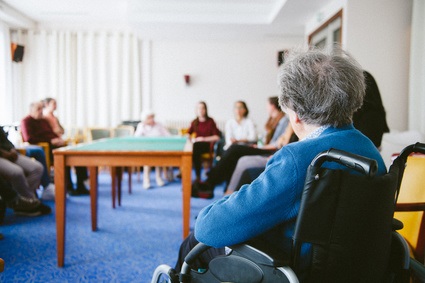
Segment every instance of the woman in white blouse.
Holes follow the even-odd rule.
[[[234,118],[227,121],[225,128],[225,144],[224,149],[226,150],[231,145],[235,143],[256,143],[257,139],[257,135],[254,123],[248,116],[249,112],[247,105],[244,101],[236,101],[234,105]]]

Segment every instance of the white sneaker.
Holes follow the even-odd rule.
[[[149,189],[151,187],[150,180],[150,166],[144,166],[143,171],[143,188],[145,189]]]
[[[89,189],[90,189],[90,179],[88,179],[83,182],[86,188]]]
[[[43,200],[55,200],[55,188],[54,184],[51,183],[43,190],[41,198]]]
[[[149,189],[151,187],[150,182],[150,180],[148,180],[144,179],[143,182],[143,188],[145,189]]]
[[[160,177],[156,177],[156,182],[157,186],[161,187],[165,185],[164,180]]]

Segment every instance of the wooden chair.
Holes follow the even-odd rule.
[[[417,260],[423,264],[425,256],[425,174],[425,155],[416,154],[408,157],[407,164],[402,181],[396,208],[395,218],[403,222],[404,228],[398,232],[405,238],[409,245],[411,250],[412,256]]]
[[[87,143],[88,142],[92,142],[92,141],[101,139],[106,138],[110,138],[112,135],[111,129],[110,128],[94,127],[88,127],[90,128],[86,128],[86,134],[85,134]]]
[[[53,166],[53,162],[50,152],[50,144],[47,142],[41,142],[36,144],[37,145],[42,147],[44,151],[46,159],[46,166],[50,171],[52,164]]]
[[[206,171],[210,170],[212,167],[214,163],[215,154],[214,150],[215,146],[215,143],[210,143],[210,151],[201,155],[201,160],[203,169]]]
[[[135,130],[133,126],[125,125],[121,125],[111,129],[111,133],[112,137],[120,137],[133,136],[135,131]]]
[[[87,134],[83,128],[72,126],[70,126],[68,131],[67,129],[67,138],[66,140],[69,145],[75,145],[81,143],[88,140],[87,139],[86,134]]]
[[[110,128],[104,128],[94,127],[92,128],[87,128],[86,133],[87,141],[92,141],[104,138],[108,138],[112,136],[112,133]]]

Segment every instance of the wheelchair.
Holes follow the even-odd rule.
[[[425,268],[421,265],[411,261],[408,246],[404,238],[396,231],[404,227],[401,222],[393,218],[394,211],[408,155],[415,152],[425,153],[425,144],[417,143],[405,148],[392,164],[387,174],[375,177],[377,170],[377,161],[335,149],[323,152],[317,155],[309,166],[301,200],[299,214],[296,220],[292,246],[291,257],[287,262],[278,261],[254,247],[244,244],[230,246],[230,252],[211,260],[206,270],[194,270],[190,267],[197,257],[211,247],[200,243],[192,249],[186,257],[179,276],[179,282],[210,283],[218,282],[251,283],[284,282],[292,283],[305,282],[388,282],[400,283],[409,282],[411,269],[419,270],[425,274]],[[151,283],[167,282],[173,283],[177,280],[169,274],[173,269],[167,265],[159,265],[154,272]],[[300,254],[301,246],[306,243],[311,244],[311,264],[307,272],[300,269]],[[321,167],[326,162],[336,162],[353,170],[338,170]]]

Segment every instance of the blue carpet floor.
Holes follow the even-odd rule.
[[[5,259],[5,270],[0,275],[0,282],[149,282],[156,266],[163,263],[174,265],[182,237],[182,210],[181,183],[178,179],[161,187],[154,187],[149,190],[142,189],[141,182],[137,182],[137,176],[133,175],[133,193],[129,196],[126,173],[123,180],[122,206],[112,210],[110,187],[111,182],[109,173],[105,172],[99,174],[99,185],[98,232],[91,232],[89,196],[68,197],[67,201],[65,265],[62,269],[57,266],[56,241],[56,231],[53,200],[45,203],[52,207],[53,213],[45,216],[31,217],[16,216],[11,209],[7,211],[4,223],[0,227],[0,233],[4,233],[4,239],[0,241],[0,258]],[[214,200],[191,199],[191,229],[199,211]],[[223,187],[216,187],[215,199],[222,197]],[[152,185],[156,184],[152,175]]]

